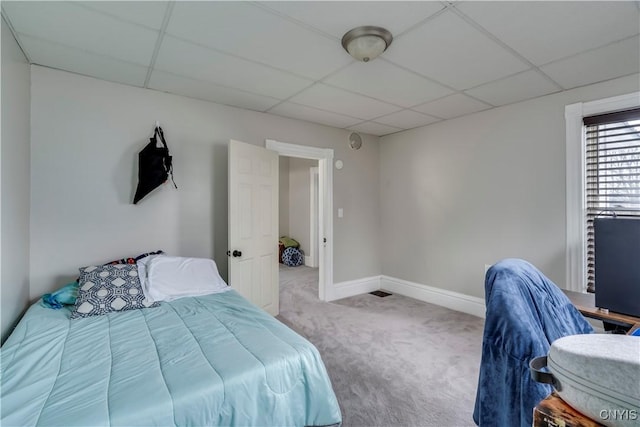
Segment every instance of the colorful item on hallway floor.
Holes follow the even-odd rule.
[[[300,247],[300,244],[294,239],[290,237],[286,236],[281,236],[279,240],[279,242],[283,244],[285,248],[293,247],[298,248]]]
[[[283,251],[282,256],[282,263],[288,266],[293,267],[299,266],[304,264],[304,253],[300,249],[293,247],[288,247]]]

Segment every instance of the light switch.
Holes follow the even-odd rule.
[[[343,218],[343,208],[338,208],[338,218]]]

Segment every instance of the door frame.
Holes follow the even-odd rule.
[[[267,149],[277,152],[279,156],[283,156],[317,160],[319,172],[318,176],[319,190],[318,202],[320,215],[318,219],[319,239],[325,238],[327,242],[319,245],[319,300],[324,301],[329,301],[333,299],[333,176],[333,166],[334,150],[288,143],[266,139],[265,144]]]
[[[310,232],[309,263],[310,267],[318,267],[318,253],[319,241],[318,243],[319,233],[318,221],[319,213],[318,199],[319,189],[319,168],[316,166],[310,168],[310,223]],[[306,256],[305,258],[305,264],[307,261]]]

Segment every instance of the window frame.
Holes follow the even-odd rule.
[[[565,289],[580,292],[586,292],[587,287],[586,256],[586,235],[584,221],[586,214],[586,190],[585,185],[586,163],[585,154],[586,144],[583,118],[587,116],[640,107],[640,91],[628,94],[587,102],[576,103],[565,106],[566,138],[566,278]]]

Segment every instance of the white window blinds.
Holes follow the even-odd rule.
[[[587,241],[586,255],[587,275],[587,289],[590,293],[595,291],[594,281],[595,269],[594,235],[593,223],[594,217],[607,216],[640,216],[640,108],[618,112],[598,115],[583,118],[586,131],[586,215],[585,222]]]

